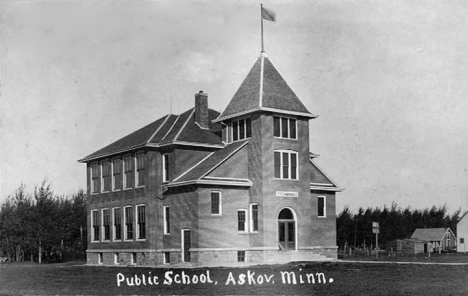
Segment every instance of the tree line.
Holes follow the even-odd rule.
[[[43,181],[41,185],[35,187],[32,193],[26,191],[26,186],[22,185],[1,204],[0,211],[0,257],[8,257],[10,261],[23,261],[28,260],[38,262],[50,262],[85,258],[87,229],[86,216],[86,202],[85,195],[82,190],[70,196],[58,196],[53,193],[50,183]]]
[[[347,205],[337,217],[337,244],[340,249],[355,248],[368,248],[375,245],[375,235],[372,231],[372,222],[379,222],[380,231],[379,236],[379,246],[382,250],[391,241],[396,239],[409,238],[416,228],[433,228],[450,227],[453,232],[456,233],[456,226],[461,217],[461,209],[459,209],[451,215],[447,212],[446,206],[433,207],[420,210],[417,209],[413,210],[408,207],[404,209],[394,203],[390,207],[384,206],[382,210],[379,207],[363,209],[361,206],[356,213],[352,213]]]

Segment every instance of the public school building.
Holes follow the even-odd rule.
[[[342,190],[313,162],[317,155],[309,151],[309,121],[317,116],[309,112],[279,73],[266,55],[262,53],[222,114],[208,108],[208,95],[201,91],[195,95],[195,107],[179,115],[169,114],[80,160],[87,165],[88,203],[88,241],[87,264],[122,265],[167,265],[184,263],[192,265],[231,265],[247,263],[277,263],[302,260],[332,260],[337,258],[335,192]]]

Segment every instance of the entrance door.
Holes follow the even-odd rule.
[[[182,237],[183,255],[183,261],[186,262],[190,262],[190,254],[189,250],[191,247],[191,239],[190,230],[182,230]]]
[[[295,240],[296,236],[295,229],[295,222],[294,217],[290,209],[283,209],[280,213],[278,219],[278,242],[281,250],[286,251],[291,250],[295,250],[296,244]]]

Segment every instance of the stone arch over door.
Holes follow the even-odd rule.
[[[297,218],[295,213],[293,209],[286,207],[279,212],[278,217],[278,246],[281,251],[291,251],[297,249]]]

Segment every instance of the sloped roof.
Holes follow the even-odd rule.
[[[310,157],[310,188],[313,189],[319,190],[336,191],[342,191],[343,189],[338,186],[318,165],[314,162],[313,157]],[[314,153],[314,157],[316,156]]]
[[[292,114],[313,118],[318,117],[310,113],[274,66],[266,55],[262,53],[237,91],[224,111],[215,121],[216,122],[261,110],[281,113]]]
[[[214,119],[219,116],[219,112],[209,109],[209,125],[208,129],[202,129],[195,123],[194,114],[194,108],[193,108],[179,115],[169,114],[126,136],[95,152],[78,161],[87,162],[99,158],[108,156],[146,146],[156,147],[164,145],[187,143],[198,143],[202,145],[218,145],[221,149],[224,145],[221,140],[221,124],[210,122]]]
[[[206,176],[210,172],[216,168],[225,161],[240,150],[245,147],[249,140],[245,140],[243,141],[234,142],[221,149],[216,151],[211,154],[199,163],[189,170],[184,173],[180,176],[174,179],[173,184],[168,184],[169,186],[174,185],[178,183],[183,183],[191,181],[199,180]]]
[[[419,228],[414,231],[414,232],[411,237],[412,238],[416,238],[421,240],[432,241],[438,241],[442,240],[448,228]]]

